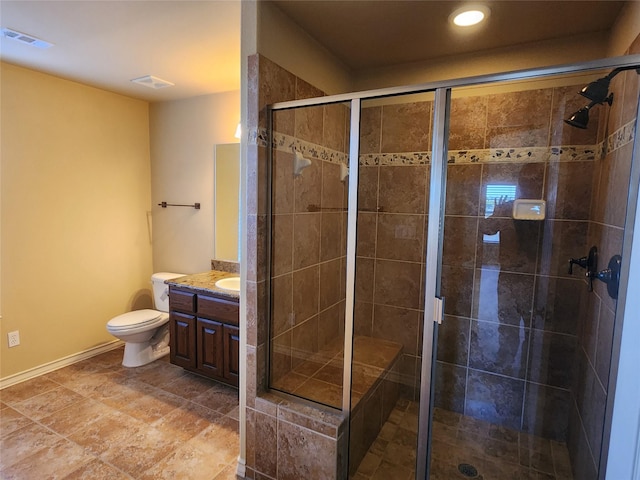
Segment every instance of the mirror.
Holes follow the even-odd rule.
[[[240,176],[240,143],[232,144],[219,144],[215,146],[214,167],[214,259],[239,262],[239,198]]]

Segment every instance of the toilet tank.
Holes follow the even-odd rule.
[[[153,289],[155,309],[164,312],[169,312],[169,301],[168,292],[169,286],[164,281],[169,280],[184,276],[185,274],[165,272],[161,272],[159,273],[154,273],[151,278]]]

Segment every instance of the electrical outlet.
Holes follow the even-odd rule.
[[[20,345],[20,342],[19,331],[12,331],[14,332],[10,332],[7,334],[8,340],[8,344],[9,348],[14,347]]]

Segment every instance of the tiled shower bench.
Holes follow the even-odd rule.
[[[398,399],[400,388],[400,361],[403,345],[382,339],[363,336],[354,337],[353,354],[350,439],[350,462],[352,473],[355,471],[392,411]],[[337,408],[342,407],[343,359],[343,343],[335,341],[309,358],[299,362],[297,366],[274,383],[274,387],[304,398]]]

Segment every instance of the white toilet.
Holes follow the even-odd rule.
[[[162,272],[153,274],[151,280],[153,288],[154,300],[156,310],[148,309],[133,311],[115,317],[108,322],[106,328],[109,333],[125,342],[124,355],[122,365],[126,367],[138,367],[149,363],[168,354],[169,350],[169,309],[168,286],[164,281],[184,276],[184,274]]]

